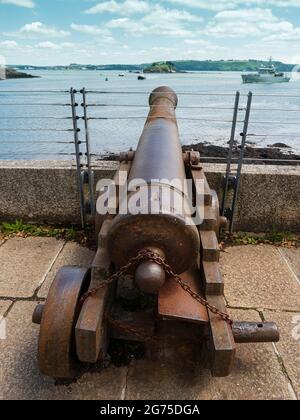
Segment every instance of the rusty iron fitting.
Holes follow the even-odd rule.
[[[252,343],[273,342],[275,343],[279,341],[280,337],[279,331],[277,326],[275,323],[269,322],[233,322],[232,326],[233,334],[236,343]]]

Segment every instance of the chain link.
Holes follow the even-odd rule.
[[[202,305],[207,308],[207,310],[214,314],[219,316],[222,320],[226,322],[232,327],[233,322],[228,314],[218,309],[197,293],[192,290],[189,286],[181,280],[180,276],[174,273],[170,265],[158,254],[150,250],[144,250],[139,252],[136,256],[130,259],[129,262],[115,273],[102,282],[95,288],[91,289],[82,296],[81,302],[84,302],[88,298],[96,294],[100,290],[111,284],[119,278],[129,272],[133,268],[137,267],[141,262],[148,261],[154,262],[163,268],[167,276],[172,277],[179,286],[195,300]],[[154,337],[149,337],[145,334],[137,330],[130,326],[111,318],[106,312],[105,316],[108,321],[117,328],[123,330],[124,332],[131,333],[145,341],[156,341]]]
[[[105,317],[108,322],[113,326],[122,331],[125,333],[127,333],[135,335],[136,337],[141,339],[141,341],[146,342],[158,343],[158,337],[148,335],[137,329],[129,325],[117,320],[113,318],[107,313],[105,313]]]

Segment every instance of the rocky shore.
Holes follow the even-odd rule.
[[[276,143],[267,147],[258,147],[246,146],[244,157],[247,164],[268,164],[289,165],[291,161],[298,161],[300,166],[300,155],[295,153],[286,145],[282,143]],[[199,151],[203,160],[212,163],[225,163],[228,156],[229,148],[227,147],[214,145],[208,143],[201,142],[190,145],[181,146],[183,151],[191,151],[189,150]],[[119,156],[113,153],[109,153],[101,156],[100,160],[115,161],[119,159]],[[240,146],[235,146],[233,150],[233,162],[236,162],[240,155]]]
[[[20,72],[14,69],[10,68],[6,68],[6,79],[11,79],[28,78],[36,78],[40,76],[34,76],[26,73]]]
[[[300,155],[294,153],[291,148],[283,143],[275,143],[275,144],[265,147],[246,146],[244,156],[248,163],[267,163],[274,164],[273,160],[286,160],[287,162],[278,162],[278,164],[287,164],[293,160],[298,160],[300,165]],[[183,151],[194,150],[199,152],[203,158],[216,158],[210,161],[213,162],[222,162],[228,155],[228,147],[219,146],[203,142],[199,142],[192,145],[187,145],[183,146]],[[240,147],[236,145],[233,150],[233,159],[238,159],[240,154]]]

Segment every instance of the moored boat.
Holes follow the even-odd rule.
[[[241,76],[244,84],[245,83],[284,83],[289,82],[291,78],[282,72],[277,72],[275,67],[273,63],[272,62],[272,58],[270,58],[269,63],[269,65],[267,66],[262,65],[259,69],[257,73],[253,73],[243,74]]]

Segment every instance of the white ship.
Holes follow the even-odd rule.
[[[277,72],[275,67],[272,63],[272,58],[270,58],[269,63],[269,65],[267,66],[262,65],[259,69],[258,73],[256,73],[242,74],[243,83],[280,83],[289,82],[291,78],[285,74],[281,72]]]

